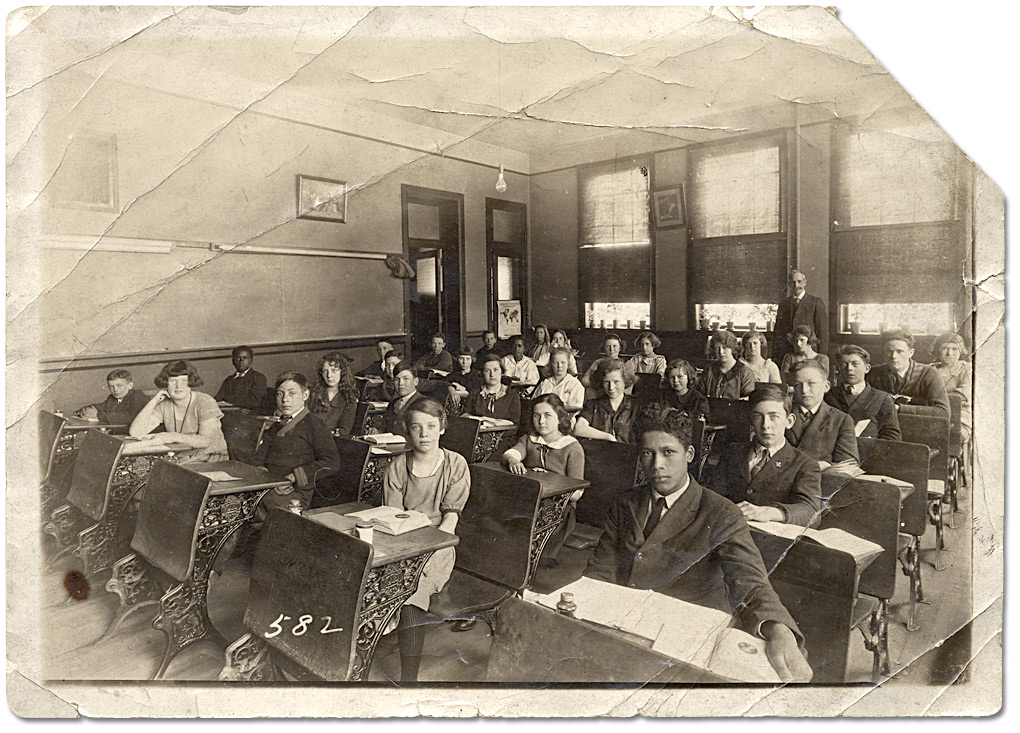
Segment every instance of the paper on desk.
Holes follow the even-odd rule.
[[[243,479],[243,477],[234,476],[224,471],[198,471],[199,474],[215,482],[225,482],[238,481]]]
[[[720,676],[739,682],[773,684],[782,682],[768,658],[766,652],[766,641],[737,628],[726,628],[720,632],[707,660],[702,665],[695,660],[691,662]],[[663,644],[653,646],[653,650],[662,651],[666,639]]]
[[[863,419],[865,420],[858,421],[855,425],[855,436],[860,437],[867,428],[871,421],[870,419]]]
[[[768,522],[748,521],[748,525],[752,528],[770,534],[786,538],[792,540],[796,540],[807,531],[807,527],[779,522]]]
[[[388,407],[388,403],[384,401],[369,401],[369,405],[376,409],[384,410]]]
[[[363,436],[365,441],[383,445],[396,444],[401,444],[406,442],[404,437],[389,432]]]
[[[857,477],[863,480],[875,481],[901,487],[912,487],[912,483],[884,475],[868,474],[864,474]]]

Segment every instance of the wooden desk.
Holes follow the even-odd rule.
[[[423,567],[434,552],[458,544],[458,537],[433,527],[425,527],[397,536],[392,536],[376,530],[368,559],[369,570],[361,592],[361,604],[355,615],[357,628],[352,664],[342,670],[323,664],[316,664],[316,650],[303,648],[309,643],[314,644],[315,636],[305,640],[293,634],[273,634],[272,622],[279,619],[278,612],[295,604],[294,597],[309,595],[306,589],[281,587],[279,580],[265,588],[260,581],[264,569],[253,570],[253,582],[244,621],[251,631],[229,646],[226,654],[227,663],[220,676],[221,680],[246,681],[278,678],[266,649],[271,646],[321,679],[332,681],[364,681],[367,677],[378,641],[397,611],[416,590]],[[370,507],[362,503],[351,503],[306,512],[304,518],[314,521],[326,515],[343,517],[337,526],[328,526],[338,533],[354,527],[354,521],[342,516]],[[318,547],[288,548],[288,552],[317,552]],[[255,565],[274,561],[260,551]],[[307,580],[317,583],[329,582],[326,578],[316,577]],[[305,578],[296,578],[295,586],[300,585]]]
[[[161,678],[172,660],[185,648],[200,640],[214,638],[226,643],[212,625],[208,615],[207,600],[209,575],[216,556],[227,537],[254,516],[257,504],[269,489],[289,485],[287,481],[273,480],[254,467],[234,461],[177,465],[158,460],[150,472],[129,554],[116,562],[106,589],[120,596],[120,606],[110,627],[100,641],[111,635],[126,616],[143,607],[158,604],[159,610],[151,625],[166,634],[167,644],[163,659],[153,679]],[[214,482],[199,472],[223,471],[241,480]]]
[[[362,442],[370,446],[367,462],[358,493],[358,501],[371,506],[380,506],[383,502],[383,481],[387,470],[391,462],[396,458],[410,451],[411,447],[408,443],[381,445],[376,444],[359,437],[350,440]]]
[[[359,401],[357,404],[354,423],[352,427],[352,435],[362,435],[388,431],[389,429],[385,424],[385,417],[388,405],[380,401]]]
[[[752,537],[763,557],[771,585],[803,633],[813,673],[812,683],[840,683],[844,681],[860,575],[864,568],[850,554],[808,541],[795,541],[762,532],[752,527]]]
[[[532,534],[529,577],[533,577],[537,569],[539,560],[548,540],[563,519],[570,496],[576,490],[589,488],[589,481],[575,479],[554,473],[528,469],[524,475],[540,484],[540,498]],[[494,471],[514,477],[510,472],[497,462],[484,462],[471,467],[487,471]],[[472,469],[473,489],[477,472]],[[499,475],[492,475],[493,480],[499,480]]]
[[[943,502],[947,497],[950,461],[950,418],[927,415],[903,414],[898,417],[903,441],[927,446],[929,450],[929,480],[927,491],[929,521],[935,526],[935,570],[943,570],[941,552],[948,549],[945,544],[943,509]]]
[[[263,432],[270,423],[279,421],[275,416],[252,415],[248,410],[238,408],[223,408],[224,414],[220,424],[228,450],[228,454],[231,460],[239,461],[245,463],[253,463],[261,437]]]
[[[585,475],[591,486],[578,502],[576,518],[578,522],[598,527],[602,525],[618,495],[634,487],[638,482],[638,456],[639,446],[635,445],[588,438],[579,439],[585,458]]]
[[[173,443],[161,444],[120,436],[108,435],[98,430],[86,430],[76,459],[66,503],[53,510],[43,529],[56,539],[57,548],[46,565],[50,566],[70,553],[82,561],[87,578],[111,568],[118,555],[118,529],[130,500],[144,485],[154,461],[161,456],[173,461],[175,452],[188,449],[188,445]]]
[[[46,456],[46,465],[40,465],[40,475],[45,478],[41,483],[41,497],[43,517],[49,516],[63,502],[69,487],[68,479],[71,475],[74,461],[88,430],[93,429],[106,433],[121,433],[126,431],[127,425],[121,424],[105,424],[98,420],[86,420],[74,417],[66,417],[42,410],[39,416],[40,462]]]
[[[598,625],[561,615],[551,610],[517,598],[509,598],[501,606],[490,652],[487,680],[491,682],[526,683],[596,683],[611,684],[714,683],[728,681],[702,669],[681,662],[652,650],[649,642]]]

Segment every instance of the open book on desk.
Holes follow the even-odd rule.
[[[387,432],[388,433],[379,433],[363,436],[364,440],[371,443],[382,445],[391,445],[402,444],[406,442],[406,439],[402,436]]]
[[[545,596],[525,590],[524,599],[554,610],[562,592],[573,593],[576,606],[575,618],[614,628],[651,641],[653,650],[682,662],[736,681],[753,682],[780,682],[764,653],[764,641],[733,627],[732,616],[720,610],[699,606],[649,590],[639,590],[588,578],[582,578]]]
[[[413,510],[406,510],[388,506],[381,506],[348,514],[347,516],[356,520],[367,521],[382,532],[391,535],[400,535],[424,527],[431,526],[431,521],[424,513]]]
[[[515,427],[516,425],[513,421],[506,419],[484,416],[470,415],[466,414],[461,416],[463,417],[481,422],[484,427],[497,427],[506,428]]]
[[[844,530],[837,528],[829,528],[820,530],[782,523],[774,522],[762,522],[748,521],[749,526],[760,531],[796,541],[802,537],[827,547],[852,555],[859,566],[880,554],[883,548],[878,544],[858,537]]]

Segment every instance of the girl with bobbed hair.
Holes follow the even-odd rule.
[[[971,433],[972,419],[970,396],[972,389],[972,364],[962,359],[965,349],[963,340],[957,333],[947,332],[938,336],[934,343],[932,351],[935,360],[931,365],[944,381],[947,393],[960,395],[961,401],[961,439],[963,443],[967,442]]]
[[[628,363],[635,373],[642,374],[658,374],[663,377],[666,369],[666,358],[655,353],[655,349],[661,345],[661,341],[652,331],[643,331],[636,340],[635,344],[639,352],[632,357]]]
[[[167,363],[153,381],[159,390],[140,411],[129,426],[129,434],[158,444],[179,443],[190,447],[176,454],[181,463],[223,461],[229,460],[227,447],[220,424],[223,415],[212,395],[192,390],[204,383],[196,368],[187,361],[179,360]],[[162,426],[165,432],[152,434],[152,430]]]
[[[755,389],[754,375],[749,368],[738,360],[741,355],[741,343],[732,332],[720,330],[715,332],[709,340],[709,351],[712,362],[702,375],[697,390],[708,397],[718,397],[730,399],[738,399],[748,397]]]
[[[741,339],[742,355],[741,362],[751,369],[757,383],[771,383],[778,384],[782,383],[779,367],[769,357],[768,344],[765,334],[756,330],[747,332]]]
[[[707,421],[709,413],[709,405],[705,396],[694,387],[698,382],[696,369],[689,363],[682,359],[675,359],[668,364],[662,386],[659,393],[658,403],[664,408],[674,409],[684,413],[693,421],[703,417]]]
[[[794,364],[807,360],[817,361],[822,367],[826,375],[830,375],[830,363],[827,355],[814,352],[819,342],[811,327],[804,325],[798,325],[791,333],[789,337],[792,352],[785,355],[781,367],[781,373],[785,376],[789,374]]]
[[[618,359],[606,359],[597,373],[604,395],[598,398],[586,401],[576,421],[574,432],[579,437],[607,440],[614,442],[633,443],[632,424],[637,413],[638,402],[624,391],[635,383],[636,377],[628,371],[624,362]]]

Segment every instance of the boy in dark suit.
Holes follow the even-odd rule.
[[[387,339],[379,339],[376,344],[377,353],[379,358],[378,361],[374,361],[358,373],[357,376],[383,378],[387,377],[385,369],[386,357],[389,352],[393,351],[393,345]]]
[[[651,404],[644,406],[636,426],[640,438],[642,467],[650,485],[641,485],[619,495],[606,520],[604,532],[585,573],[588,577],[641,589],[650,589],[685,601],[737,614],[745,630],[767,640],[767,656],[783,681],[808,682],[813,674],[801,650],[803,635],[769,583],[761,556],[752,540],[746,520],[732,503],[701,486],[688,475],[688,464],[694,457],[691,420],[678,411]]]
[[[123,424],[129,426],[135,417],[147,403],[149,399],[140,391],[134,389],[131,373],[124,369],[117,369],[109,373],[106,378],[110,394],[103,402],[83,407],[73,414],[77,417],[88,419],[97,419],[103,423],[117,425]]]
[[[866,375],[871,371],[870,354],[862,347],[852,344],[844,344],[838,352],[838,365],[839,385],[825,394],[825,403],[848,414],[856,425],[863,421],[868,423],[858,437],[875,437],[886,440],[900,441],[901,434],[893,397],[866,384]]]
[[[286,478],[292,482],[292,486],[276,488],[266,493],[259,505],[259,518],[263,519],[271,506],[287,508],[292,499],[298,499],[303,509],[308,507],[313,495],[316,480],[340,470],[340,458],[333,438],[319,418],[308,411],[306,404],[309,394],[307,379],[299,372],[283,372],[276,380],[278,422],[266,429],[256,451],[255,464],[275,476]]]
[[[883,352],[886,358],[886,364],[875,367],[868,376],[868,382],[876,389],[890,393],[895,401],[897,411],[904,414],[917,414],[951,418],[950,405],[944,382],[933,368],[913,361],[914,341],[910,333],[901,330],[882,333]]]
[[[214,398],[218,401],[228,403],[233,406],[249,409],[255,409],[261,406],[266,398],[267,380],[265,376],[251,367],[253,359],[253,350],[247,346],[239,346],[232,351],[232,362],[236,373],[225,378]]]
[[[827,374],[817,361],[807,360],[795,364],[791,369],[789,379],[794,391],[793,423],[786,431],[786,440],[820,463],[824,469],[833,464],[859,466],[860,461],[853,421],[849,415],[825,403],[823,398],[830,387]]]
[[[790,275],[789,284],[791,296],[781,301],[778,306],[773,343],[777,353],[773,357],[777,364],[781,364],[782,357],[790,351],[789,337],[795,327],[799,325],[809,326],[818,340],[818,353],[827,355],[828,341],[828,320],[825,303],[820,298],[806,293],[806,275],[794,269]]]
[[[736,442],[726,450],[709,481],[710,488],[736,503],[746,519],[754,521],[774,521],[809,526],[821,510],[821,473],[817,461],[791,445],[785,438],[786,431],[793,423],[792,402],[783,386],[770,384],[759,387],[750,395],[752,424],[754,436],[750,442]]]

